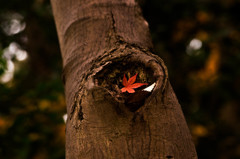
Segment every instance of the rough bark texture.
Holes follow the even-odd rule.
[[[63,59],[63,79],[65,83],[65,90],[68,118],[66,128],[66,159],[85,158],[102,159],[100,158],[125,159],[131,158],[138,159],[172,158],[179,159],[192,159],[197,158],[194,146],[180,106],[168,80],[167,70],[162,60],[157,56],[152,54],[152,46],[147,23],[143,18],[139,7],[134,0],[51,0]],[[125,93],[120,93],[121,84],[124,73],[129,75],[139,73],[138,81],[142,82],[146,82],[150,84],[156,81],[156,86],[151,94],[147,96],[141,97],[141,102],[136,102],[135,97]]]

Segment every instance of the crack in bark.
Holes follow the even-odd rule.
[[[108,44],[109,42],[110,46],[112,45],[116,47],[120,45],[121,44],[125,43],[122,36],[120,36],[117,32],[116,22],[114,16],[113,11],[111,10],[107,17],[109,19],[110,23],[110,27],[107,39],[106,40]]]
[[[148,122],[147,129],[148,127],[149,137],[149,145],[148,150],[149,148],[148,158],[149,158],[151,154],[150,155],[151,151],[151,146],[152,142],[151,131],[149,123]]]

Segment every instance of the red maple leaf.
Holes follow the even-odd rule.
[[[123,81],[122,83],[124,87],[121,89],[122,93],[127,91],[129,93],[133,93],[136,91],[133,89],[138,88],[144,85],[147,85],[147,83],[133,83],[136,81],[137,73],[132,77],[131,78],[130,77],[128,81],[126,77],[124,73]]]

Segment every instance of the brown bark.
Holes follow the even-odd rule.
[[[63,78],[65,82],[65,90],[68,118],[66,126],[66,158],[70,159],[81,158],[95,158],[93,159],[110,158],[114,159],[129,158],[141,159],[149,158],[153,159],[158,158],[192,159],[197,158],[194,146],[180,106],[168,80],[167,70],[162,60],[157,56],[152,54],[152,45],[148,29],[147,22],[143,19],[139,7],[134,0],[51,0],[63,59]],[[124,73],[133,75],[139,73],[138,81],[142,82],[146,82],[150,84],[156,81],[156,86],[151,94],[142,98],[141,102],[136,102],[134,96],[129,96],[129,94],[120,92],[121,84]]]

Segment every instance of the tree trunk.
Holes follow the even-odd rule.
[[[143,18],[139,7],[134,0],[51,0],[55,20],[60,44],[63,61],[63,79],[65,83],[65,92],[68,118],[66,126],[66,159],[82,159],[87,158],[100,159],[104,158],[109,159],[124,159],[133,158],[137,159],[156,158],[166,159],[170,158],[179,159],[192,159],[197,158],[196,152],[180,106],[168,80],[167,69],[162,60],[157,56],[152,53],[152,43],[149,35],[148,24]],[[123,75],[125,74],[129,77],[135,75],[133,74],[138,73],[137,81],[150,84],[155,83],[157,84],[151,93],[141,95],[136,93],[121,93]]]

